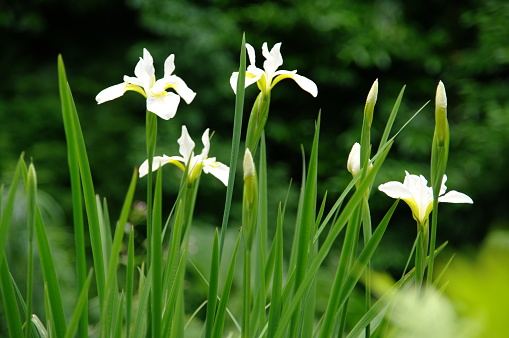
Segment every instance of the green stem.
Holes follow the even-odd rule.
[[[426,267],[426,262],[428,242],[429,232],[428,221],[427,219],[423,225],[418,222],[418,237],[416,249],[416,257],[415,255],[416,261],[415,263],[416,267],[416,287],[419,293],[423,283],[424,278],[424,274]]]
[[[244,272],[243,295],[242,328],[241,337],[246,338],[250,337],[250,325],[249,327],[250,319],[250,313],[251,277],[251,251],[246,248],[244,252]]]

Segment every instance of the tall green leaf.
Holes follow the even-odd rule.
[[[62,112],[66,137],[68,147],[72,147],[78,161],[89,227],[92,250],[97,287],[97,291],[99,296],[99,304],[102,306],[104,300],[105,278],[105,269],[101,244],[102,243],[98,212],[95,197],[95,193],[86,148],[77,113],[70,88],[68,84],[63,60],[61,55],[58,56],[58,64],[59,84]]]
[[[230,157],[230,169],[226,197],[221,230],[220,243],[220,258],[222,255],[227,228],[229,219],[236,171],[238,160],[242,126],[242,122],[244,103],[246,66],[246,51],[245,42],[246,44],[245,34],[243,34],[240,53],[240,61],[239,72],[236,91],[236,95],[234,119],[231,154]]]

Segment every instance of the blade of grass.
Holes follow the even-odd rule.
[[[406,85],[402,87],[394,105],[388,120],[385,127],[382,137],[380,142],[378,151],[380,151],[382,147],[387,141],[391,130],[399,109],[403,96],[406,86]]]
[[[133,330],[132,337],[146,337],[145,331],[147,327],[147,313],[149,306],[149,298],[152,281],[151,283],[152,275],[151,269],[150,268],[146,277],[143,273],[143,268],[140,269],[140,279],[138,291],[138,308]]]
[[[178,312],[182,310],[178,304],[180,294],[183,290],[182,289],[182,285],[184,282],[184,269],[186,265],[185,262],[187,256],[185,249],[180,258],[179,262],[175,276],[176,276],[171,288],[167,304],[166,305],[166,310],[163,317],[163,330],[162,337],[169,337],[175,335],[177,335],[182,328],[178,328],[180,323],[179,313]]]
[[[137,170],[134,170],[130,184],[124,202],[114,235],[114,239],[111,248],[110,260],[108,266],[108,270],[105,291],[105,302],[102,307],[104,310],[101,314],[101,331],[103,337],[110,337],[113,333],[112,329],[113,321],[112,313],[117,306],[118,308],[118,293],[117,276],[118,260],[122,246],[124,231],[125,227],[131,207],[137,180]]]
[[[45,338],[49,337],[49,335],[46,329],[40,319],[35,314],[31,316],[32,333],[32,337],[37,338]]]
[[[227,308],[227,306],[231,290],[234,274],[236,259],[241,236],[241,232],[240,231],[232,254],[230,263],[225,280],[223,289],[219,303],[214,325],[213,330],[212,337],[222,337],[223,335],[224,324]]]
[[[274,238],[274,254],[275,256],[274,271],[272,283],[272,290],[271,303],[269,313],[267,337],[273,337],[278,325],[281,314],[281,310],[282,302],[281,297],[283,277],[283,234],[282,230],[283,226],[284,211],[280,202],[278,210],[278,219],[275,237]]]
[[[238,159],[242,127],[242,121],[244,105],[246,65],[246,59],[245,34],[243,34],[241,45],[239,73],[237,82],[235,108],[232,142],[230,161],[230,169],[226,195],[225,204],[222,223],[220,241],[220,257],[222,257],[223,248],[229,219],[233,190]]]
[[[134,228],[132,225],[129,232],[128,249],[127,267],[126,276],[126,324],[126,338],[130,337],[131,322],[132,308],[133,290],[134,274],[135,265],[134,258]]]
[[[367,326],[375,320],[379,316],[384,312],[389,305],[390,301],[396,292],[403,287],[409,282],[415,278],[415,269],[413,269],[402,276],[400,280],[394,284],[391,288],[382,295],[378,300],[363,316],[349,333],[346,338],[357,338]],[[438,255],[445,247],[448,243],[445,243],[435,250],[435,255]],[[372,328],[373,332],[376,328],[376,325]],[[428,261],[430,258],[428,255]]]
[[[370,185],[374,177],[384,161],[391,147],[392,143],[391,141],[384,149],[373,166],[370,172],[367,174],[366,179],[360,182],[358,189],[352,196],[334,225],[331,228],[328,235],[325,239],[323,244],[313,261],[312,261],[304,278],[299,288],[288,306],[284,308],[279,327],[276,333],[275,337],[282,337],[287,326],[294,312],[297,308],[308,287],[314,279],[321,264],[326,257],[339,233],[350,217],[357,206],[361,201],[363,197],[365,189]],[[365,169],[364,167],[359,174]]]
[[[31,320],[33,297],[33,290],[34,248],[34,238],[33,234],[35,225],[37,201],[37,178],[34,165],[31,163],[28,169],[26,185],[27,199],[27,217],[28,247],[27,278],[27,295],[26,297],[27,301],[26,320],[25,337],[29,338],[31,330]]]
[[[0,221],[0,256],[5,256],[4,250],[10,223],[13,211],[16,192],[17,188],[20,178],[24,162],[23,158],[24,154],[21,154],[14,172],[13,180],[9,189],[7,200],[4,207]]]
[[[257,335],[260,329],[266,321],[265,301],[267,292],[265,281],[265,266],[267,262],[267,235],[268,217],[267,186],[267,167],[266,150],[265,135],[263,131],[260,142],[259,168],[257,172],[258,184],[258,210],[256,231],[255,238],[256,248],[254,251],[255,265],[254,286],[253,290],[255,294],[253,309],[251,316],[252,328],[253,335]]]
[[[82,290],[86,282],[87,274],[87,256],[85,248],[85,242],[84,219],[83,211],[82,190],[80,175],[78,158],[75,147],[68,144],[67,149],[67,155],[70,178],[71,186],[72,206],[75,248],[77,290]],[[82,312],[79,328],[78,337],[88,337],[88,299],[86,299],[85,308]]]
[[[162,302],[162,238],[161,240],[162,231],[162,170],[158,170],[157,173],[153,205],[152,231],[151,244],[152,248],[151,253],[152,257],[151,262],[153,276],[152,281],[151,299],[152,323],[152,333],[154,337],[159,337],[161,334]]]
[[[360,230],[360,204],[358,205],[348,223],[345,236],[340,256],[340,260],[338,266],[327,305],[320,334],[320,338],[331,337],[334,329],[333,325],[336,321],[336,315],[339,308],[339,299],[344,281],[353,259],[354,247],[357,243],[359,230]],[[340,325],[340,336],[342,329]]]
[[[125,295],[123,291],[121,292],[119,306],[116,307],[116,320],[114,333],[114,337],[117,338],[121,338],[122,336],[122,326],[123,314]]]
[[[339,307],[347,300],[361,276],[369,261],[379,244],[383,236],[394,211],[399,201],[397,199],[377,227],[372,236],[366,244],[352,268],[341,289],[341,293]]]
[[[65,338],[70,338],[74,337],[78,328],[79,323],[81,319],[81,312],[87,308],[88,298],[88,293],[89,287],[91,283],[93,272],[92,268],[90,271],[85,282],[85,284],[81,291],[74,311],[73,312],[72,316],[66,331]]]
[[[216,228],[214,235],[212,255],[210,273],[210,279],[208,291],[208,297],[206,313],[205,336],[207,338],[211,337],[213,326],[215,320],[215,316],[217,300],[218,290],[219,268],[219,246],[218,229]]]
[[[0,288],[4,305],[4,309],[10,309],[5,313],[9,335],[12,337],[23,337],[22,325],[20,313],[19,314],[13,283],[11,279],[11,275],[5,255],[2,250],[2,254],[0,256]]]
[[[314,227],[316,216],[316,189],[317,179],[318,157],[318,147],[320,128],[320,114],[319,112],[315,127],[315,132],[309,164],[304,193],[304,197],[302,207],[302,216],[300,222],[296,263],[295,269],[296,273],[296,277],[294,287],[294,292],[297,292],[307,272],[309,254],[312,241],[314,237]],[[290,336],[295,337],[299,331],[299,327],[302,323],[302,319],[297,313],[293,315],[290,331]]]
[[[62,56],[58,56],[58,69],[60,94],[65,132],[68,146],[73,147],[78,160],[88,222],[89,226],[95,274],[100,307],[104,300],[105,270],[103,256],[103,252],[101,246],[101,236],[97,206],[95,202],[95,193],[86,148],[81,129],[76,109],[68,83]]]
[[[61,294],[56,272],[54,259],[51,253],[45,228],[39,208],[37,206],[36,211],[35,233],[43,277],[47,290],[49,303],[51,310],[52,323],[55,331],[58,337],[64,337],[66,330],[66,323],[62,303]]]

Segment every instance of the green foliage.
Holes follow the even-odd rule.
[[[455,222],[441,222],[436,242],[450,237],[454,246],[478,241],[498,219],[506,219],[505,188],[509,183],[506,173],[509,139],[509,111],[507,75],[509,6],[500,0],[477,3],[471,0],[455,6],[432,2],[423,7],[394,0],[364,2],[299,0],[291,2],[271,2],[130,0],[128,6],[115,0],[110,6],[96,1],[72,6],[50,1],[26,11],[21,3],[0,11],[0,28],[10,47],[0,57],[4,80],[0,86],[0,179],[13,182],[3,204],[0,226],[1,283],[4,307],[17,303],[23,306],[27,279],[26,313],[8,312],[6,322],[12,335],[19,335],[20,323],[28,318],[34,331],[86,336],[89,322],[100,319],[102,336],[118,335],[125,325],[126,333],[137,336],[147,331],[177,336],[206,322],[206,337],[239,330],[239,305],[244,296],[244,323],[249,322],[251,334],[283,335],[289,322],[297,334],[326,336],[352,326],[349,312],[356,303],[354,290],[366,268],[401,270],[412,242],[413,226],[396,213],[386,236],[387,217],[371,236],[371,219],[381,219],[390,202],[378,198],[368,202],[364,193],[381,181],[400,178],[404,168],[412,172],[428,172],[433,121],[432,108],[426,107],[400,134],[392,147],[390,127],[399,128],[419,106],[433,97],[435,84],[441,78],[448,88],[451,141],[447,172],[452,186],[466,186],[480,212],[455,215]],[[241,224],[240,185],[233,186],[241,139],[244,92],[238,90],[236,106],[228,80],[231,71],[237,70],[238,38],[244,30],[255,49],[268,39],[269,45],[282,40],[286,69],[294,69],[317,82],[320,89],[317,101],[293,93],[296,84],[286,81],[271,93],[271,113],[260,144],[260,204],[251,265],[243,255],[247,281],[243,297],[239,290],[240,272],[236,258],[238,246],[226,233],[227,224]],[[152,192],[152,178],[139,182],[141,190],[147,186],[147,195],[130,191],[123,207],[124,187],[133,169],[153,153],[176,153],[175,137],[183,120],[192,129],[212,127],[218,160],[225,162],[230,152],[231,171],[220,237],[216,234],[214,246],[194,268],[188,266],[193,240],[219,224],[223,199],[216,196],[221,183],[202,180],[193,233],[191,227],[198,187],[176,179],[158,180]],[[143,106],[129,94],[100,111],[92,98],[105,86],[120,82],[123,74],[132,75],[132,66],[142,47],[150,48],[156,60],[175,52],[178,72],[198,94],[197,99],[169,124],[149,128],[145,139]],[[29,224],[34,224],[45,285],[37,289],[38,267],[32,270],[32,247],[25,250],[24,233],[30,237],[31,227],[14,236],[21,228],[10,224],[10,213],[25,207],[16,195],[20,171],[12,172],[21,149],[37,160],[37,196],[29,189]],[[382,139],[375,155],[375,169],[351,181],[343,165],[349,148],[360,137],[356,127],[362,123],[361,104],[370,83],[379,77],[382,96],[398,98],[393,108],[389,99],[377,103],[369,133],[363,128],[362,164],[366,168],[371,140]],[[55,262],[64,264],[65,246],[52,246],[57,226],[74,220],[77,284],[69,293],[67,272],[55,271]],[[53,57],[62,50],[66,55],[80,112],[80,123],[61,61],[59,83],[66,132],[62,133]],[[147,222],[130,227],[128,250],[124,253],[123,234],[132,199],[149,201]],[[374,329],[388,305],[382,302],[370,306],[368,281],[362,320],[355,333],[372,324]],[[66,221],[48,216],[43,204],[54,197],[64,210]],[[110,197],[112,215],[121,214],[120,226],[111,234],[108,206],[95,193]],[[470,299],[471,307],[485,308],[496,319],[498,303],[486,305],[477,299]],[[321,107],[320,154],[317,131],[313,143],[312,121]],[[206,316],[196,304],[205,300],[208,280],[211,286]],[[186,284],[203,278],[205,283],[184,293]],[[288,177],[295,177],[303,189],[287,188]],[[301,148],[311,155],[301,174]],[[471,289],[466,286],[452,297],[463,300]],[[98,295],[98,311],[88,301],[88,289],[93,296]],[[30,317],[31,312],[43,313],[41,297],[46,299],[46,316]],[[17,292],[9,277],[11,272],[24,292]],[[449,220],[454,208],[446,208],[440,218]],[[320,293],[335,285],[329,301]],[[57,7],[61,22],[47,17]],[[490,322],[486,335],[502,330]],[[127,265],[125,283],[121,258],[126,254]],[[148,248],[147,265],[140,265],[142,254]],[[337,264],[338,243],[343,243],[343,251]],[[92,263],[95,284],[86,270]],[[246,91],[246,100],[254,100],[251,88]],[[452,269],[453,273],[471,278],[466,272]],[[29,264],[16,271],[25,256]],[[229,141],[234,113],[234,139]],[[162,317],[156,315],[166,306],[170,309]],[[433,267],[434,236],[429,266]],[[362,223],[364,246],[358,239]],[[161,215],[171,214],[165,226]],[[178,172],[168,170],[163,174],[177,176]],[[404,99],[400,87],[408,85]],[[429,268],[428,287],[434,276]],[[17,240],[25,253],[19,256]],[[504,280],[505,276],[495,275],[492,280]],[[274,207],[286,198],[283,208]],[[88,214],[84,223],[83,202]],[[86,257],[89,245],[93,256]],[[61,35],[65,30],[74,38]],[[90,17],[98,18],[91,26]]]

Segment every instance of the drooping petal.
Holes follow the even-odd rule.
[[[311,80],[303,76],[296,74],[296,71],[289,71],[281,70],[274,73],[276,77],[275,77],[271,85],[271,88],[280,81],[286,78],[290,78],[294,80],[301,88],[309,93],[314,97],[316,97],[318,93],[318,89],[315,83]]]
[[[194,141],[191,138],[185,125],[183,125],[182,128],[182,132],[181,136],[177,141],[180,146],[179,151],[182,156],[184,159],[185,165],[187,165],[187,163],[192,156],[195,145]]]
[[[180,96],[174,93],[170,92],[164,92],[158,95],[149,95],[147,99],[147,110],[157,115],[163,119],[168,120],[175,116],[180,100]]]
[[[262,46],[262,54],[266,59],[263,66],[268,79],[269,84],[270,83],[277,69],[283,64],[283,60],[282,56],[280,52],[281,43],[276,43],[273,47],[269,53],[266,41]]]
[[[187,104],[191,103],[196,95],[196,93],[189,88],[183,80],[179,77],[175,75],[165,76],[164,78],[157,80],[151,90],[156,93],[161,92],[169,88],[171,88],[175,90],[179,96],[185,100]]]
[[[378,189],[386,194],[390,197],[397,199],[400,198],[400,199],[413,198],[412,194],[405,185],[400,182],[395,181],[391,181],[386,183],[379,186]]]
[[[209,173],[216,177],[217,178],[226,186],[228,185],[229,169],[229,167],[224,164],[220,162],[215,161],[215,158],[209,158],[203,162],[204,166],[203,167],[203,171],[208,174]]]
[[[451,191],[450,191],[446,194],[438,198],[439,203],[440,202],[451,203],[464,203],[473,204],[473,200],[467,195],[463,193],[458,192],[454,190],[453,190]]]
[[[354,177],[360,170],[360,145],[357,141],[352,147],[351,151],[350,151],[347,163],[347,169]]]
[[[152,167],[152,171],[156,171],[158,169],[162,166],[170,162],[175,157],[169,157],[165,155],[161,156],[159,156],[153,157]],[[139,168],[139,176],[140,178],[148,174],[148,159],[143,162]]]
[[[112,100],[117,98],[121,96],[125,93],[127,89],[126,90],[127,83],[124,83],[126,82],[115,85],[114,85],[103,90],[96,96],[96,100],[98,104]]]

